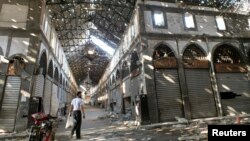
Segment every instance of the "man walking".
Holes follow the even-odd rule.
[[[71,132],[71,138],[73,137],[75,129],[76,131],[76,138],[79,139],[81,138],[81,126],[82,118],[85,118],[84,107],[84,103],[81,96],[81,92],[80,91],[78,92],[77,93],[76,99],[75,97],[71,102],[70,111],[70,116],[74,115],[73,116],[74,120],[75,120],[74,125]],[[73,114],[72,112],[73,110]]]

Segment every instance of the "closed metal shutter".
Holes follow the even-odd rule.
[[[44,76],[40,74],[36,76],[35,80],[34,93],[34,97],[43,97],[44,83]]]
[[[0,61],[0,109],[2,104],[1,102],[2,102],[3,94],[4,92],[3,93],[4,89],[4,85],[6,80],[6,76],[8,65],[7,63],[1,62],[1,58]]]
[[[15,119],[18,107],[18,104],[20,93],[21,80],[20,77],[14,76],[8,76],[7,79],[5,87],[4,96],[2,106],[2,108],[0,112],[0,129],[1,129],[7,132],[13,132],[15,124]]]
[[[241,96],[236,96],[235,98],[227,99],[223,99],[221,100],[222,104],[222,107],[224,115],[246,114],[250,114],[250,84],[248,81],[247,77],[247,73],[218,73],[216,74],[219,92],[232,92]]]
[[[52,91],[51,106],[51,115],[53,116],[57,116],[58,109],[59,107],[58,92],[58,86],[55,84],[53,84]]]
[[[155,71],[156,89],[157,94],[157,98],[159,114],[160,122],[174,121],[176,117],[184,117],[183,110],[181,94],[180,88],[179,81],[178,73],[176,69],[160,69]]]
[[[188,90],[188,94],[190,103],[191,112],[191,116],[194,120],[196,118],[200,118],[215,117],[217,114],[215,100],[210,79],[209,70],[207,69],[185,69],[186,82]]]
[[[2,101],[3,93],[5,81],[6,76],[4,75],[6,74],[2,74],[0,71],[0,108],[1,106],[2,102],[1,104]]]
[[[51,93],[52,89],[52,82],[50,80],[46,79],[45,82],[44,97],[43,101],[44,111],[46,114],[50,114],[51,102],[51,97],[52,91]]]

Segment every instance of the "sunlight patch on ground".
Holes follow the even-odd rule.
[[[127,129],[127,127],[117,127],[117,129]]]
[[[103,137],[99,137],[95,138],[92,138],[88,140],[92,140],[96,141],[97,140],[98,141],[107,140]]]

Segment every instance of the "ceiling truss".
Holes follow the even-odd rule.
[[[133,12],[135,6],[136,0],[47,0],[46,3],[51,18],[61,44],[65,53],[74,76],[79,84],[83,82],[89,76],[93,85],[97,84],[110,60],[111,56],[96,44],[91,37],[93,36],[103,41],[107,44],[114,49],[116,49],[121,40],[121,38],[129,22]],[[94,54],[88,54],[88,50],[92,50],[90,49],[94,50]]]

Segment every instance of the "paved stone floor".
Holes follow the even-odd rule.
[[[111,118],[99,118],[102,117],[106,117],[104,116],[108,114],[102,109],[91,107],[86,107],[86,119],[83,120],[83,122],[81,130],[82,139],[80,140],[99,141],[104,141],[102,140],[111,141],[144,141],[151,140],[162,141],[166,141],[166,137],[168,136],[168,140],[177,140],[177,136],[175,136],[170,132],[166,134],[165,132],[155,129],[150,130],[140,129],[139,129],[135,126],[128,126],[124,125],[121,121],[111,121]],[[70,141],[70,137],[69,139],[70,129],[65,129],[65,122],[61,122],[60,124],[59,122],[58,129],[56,135],[56,140],[61,141]],[[75,140],[75,136],[71,140]]]
[[[105,110],[99,108],[86,106],[85,113],[86,113],[86,117],[83,121],[81,129],[81,137],[82,137],[81,141],[185,141],[207,141],[207,126],[209,123],[228,124],[232,124],[234,121],[234,119],[230,120],[229,119],[225,120],[209,120],[205,122],[203,121],[196,121],[188,123],[183,123],[183,121],[180,121],[174,124],[169,124],[159,123],[158,125],[154,124],[155,125],[139,126],[141,127],[134,126],[133,121],[127,122],[127,124],[123,121],[115,118],[111,118]],[[71,140],[69,137],[70,133],[70,129],[65,129],[66,118],[58,123],[56,134],[56,141],[72,141],[76,140],[75,136]],[[6,139],[4,138],[0,138],[0,141],[27,141],[28,138],[11,138]],[[249,123],[249,118],[247,119],[248,123]]]
[[[107,112],[103,109],[92,107],[87,106],[85,110],[86,117],[83,121],[81,129],[81,133],[82,141],[177,141],[179,136],[183,133],[182,132],[181,130],[174,130],[171,128],[166,127],[152,128],[147,129],[143,128],[138,128],[138,127],[131,124],[133,122],[129,122],[130,124],[125,125],[122,121],[116,120],[112,120],[111,118],[107,118]],[[65,119],[60,122],[59,122],[56,134],[56,141],[68,141],[72,140],[72,141],[76,140],[74,135],[73,139],[69,138],[70,133],[70,129],[65,129],[65,125],[66,119]],[[26,141],[29,139],[27,138],[18,138],[14,139],[6,139],[3,141]]]

